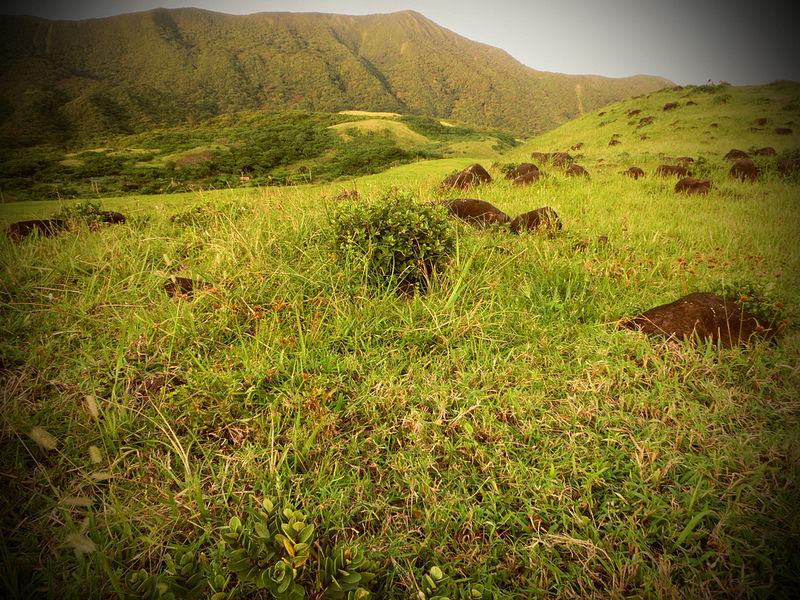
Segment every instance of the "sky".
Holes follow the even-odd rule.
[[[681,85],[726,82],[736,85],[757,85],[781,79],[800,80],[800,37],[798,30],[800,3],[729,0],[464,0],[32,0],[7,0],[0,8],[1,14],[25,14],[54,19],[81,20],[163,7],[174,8],[190,6],[232,14],[247,14],[259,12],[319,12],[358,15],[413,10],[461,36],[503,49],[520,62],[537,70],[574,74],[594,74],[620,78],[640,74],[663,76]]]

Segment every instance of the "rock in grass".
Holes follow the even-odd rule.
[[[638,180],[639,177],[643,177],[645,174],[641,168],[633,166],[628,169],[628,170],[623,172],[623,174]]]
[[[746,152],[736,149],[731,149],[724,157],[725,161],[734,162],[741,159],[748,158],[750,157]]]
[[[663,177],[672,176],[676,176],[685,177],[689,175],[689,171],[686,167],[682,165],[677,165],[663,164],[658,166],[656,170],[656,174]]]
[[[522,163],[509,172],[506,176],[507,179],[515,180],[530,173],[535,173],[538,178],[539,172],[539,168],[535,165],[531,163]]]
[[[522,231],[528,231],[542,229],[560,230],[562,226],[561,222],[555,210],[550,207],[543,207],[538,209],[521,214],[514,218],[510,223],[509,228],[512,233],[518,234]]]
[[[755,164],[750,158],[743,158],[734,162],[729,172],[729,177],[747,181],[756,182],[758,177]]]
[[[800,158],[791,158],[787,159],[784,159],[778,162],[777,168],[780,173],[787,176],[793,173],[793,172],[800,171]]]
[[[22,221],[10,224],[6,229],[6,233],[9,238],[14,241],[18,241],[36,232],[44,236],[51,236],[66,228],[67,222],[62,219],[38,219],[32,220]]]
[[[451,214],[471,224],[482,226],[488,226],[495,223],[501,225],[509,221],[508,215],[490,203],[488,202],[476,199],[454,199],[444,201],[443,205],[447,207]]]
[[[769,338],[775,334],[775,330],[765,321],[749,313],[733,302],[711,293],[703,292],[696,292],[683,297],[671,303],[655,307],[639,315],[622,321],[621,326],[633,330],[638,330],[648,335],[664,337],[671,339],[692,339],[709,340],[726,348],[746,344],[752,336],[757,335]]]
[[[488,172],[479,163],[474,163],[463,170],[446,178],[441,185],[441,189],[467,189],[478,185],[482,183],[490,183],[492,179]]]
[[[114,211],[100,211],[100,222],[110,224],[126,224],[126,217],[121,213]]]
[[[196,290],[207,290],[213,287],[210,283],[199,281],[195,281],[190,278],[173,276],[164,283],[164,288],[167,294],[172,297],[184,297],[191,298]]]
[[[570,177],[577,176],[581,176],[588,177],[589,175],[588,171],[582,166],[577,164],[570,164],[565,170],[565,175]]]
[[[712,184],[711,179],[698,179],[691,177],[684,177],[677,182],[674,188],[674,193],[686,193],[691,195],[695,194],[706,195],[711,188]]]
[[[537,171],[529,171],[519,176],[513,180],[512,185],[516,185],[518,186],[525,185],[529,185],[538,181],[542,174],[540,171],[536,170]]]

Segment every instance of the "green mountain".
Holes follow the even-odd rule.
[[[20,146],[52,141],[64,142],[111,133],[136,133],[154,126],[175,125],[246,109],[323,111],[330,112],[352,109],[425,115],[498,128],[523,136],[539,133],[610,102],[670,85],[666,79],[646,75],[620,79],[547,73],[526,67],[501,50],[469,40],[439,26],[414,11],[358,17],[327,14],[264,13],[236,16],[194,9],[158,10],[76,22],[12,16],[0,17],[0,142]]]

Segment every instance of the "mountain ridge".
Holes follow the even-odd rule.
[[[503,129],[524,136],[540,133],[594,108],[623,98],[671,85],[671,81],[646,74],[614,79],[595,75],[565,75],[540,71],[525,66],[503,50],[464,38],[413,11],[360,16],[319,13],[254,13],[250,15],[228,15],[198,8],[152,10],[83,21],[53,21],[32,17],[0,17],[0,137],[19,143],[41,143],[47,137],[64,140],[107,132],[132,133],[157,125],[171,125],[244,109],[337,111],[355,109],[425,115]]]

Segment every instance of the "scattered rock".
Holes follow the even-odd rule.
[[[739,179],[743,181],[749,181],[753,182],[757,181],[757,170],[753,161],[748,158],[743,158],[734,162],[729,172],[730,177]]]
[[[792,158],[788,159],[784,159],[778,162],[777,168],[780,173],[784,175],[789,175],[795,171],[800,170],[800,158]]]
[[[749,156],[746,152],[736,149],[731,149],[724,157],[725,160],[732,162],[736,161],[736,160],[749,158]]]
[[[755,120],[755,124],[761,127],[765,126],[770,120],[769,118],[759,118]]]
[[[576,164],[570,164],[565,171],[565,175],[570,177],[575,176],[583,176],[588,177],[589,175],[588,171],[580,165]]]
[[[10,224],[6,229],[7,236],[14,241],[18,241],[36,232],[44,236],[51,236],[66,228],[67,224],[65,220],[61,219],[37,219],[33,220],[22,221]]]
[[[195,281],[190,278],[183,277],[171,276],[164,284],[164,288],[167,294],[171,297],[182,297],[191,298],[195,291],[200,291],[212,289],[213,285],[207,282]]]
[[[718,128],[718,123],[715,122],[710,124],[710,127],[714,128]]]
[[[793,133],[793,130],[789,128],[781,127],[775,129],[775,133],[779,135],[789,135]]]
[[[654,117],[652,116],[648,116],[640,119],[637,128],[640,128],[646,125],[652,125],[654,121]]]
[[[745,311],[735,303],[710,293],[699,292],[687,295],[671,303],[659,306],[621,322],[621,326],[633,330],[638,330],[648,335],[662,336],[671,339],[696,339],[709,340],[726,348],[746,344],[753,334],[762,334],[770,338],[775,332],[765,321]]]
[[[558,167],[562,167],[570,163],[574,158],[570,154],[563,152],[557,152],[551,154],[550,158],[553,165]]]
[[[617,145],[621,144],[621,141],[615,138],[613,138],[609,141],[608,145],[611,146]]]
[[[663,177],[670,176],[676,176],[685,177],[689,175],[688,169],[684,166],[680,165],[674,165],[664,164],[657,167],[656,174]]]
[[[530,171],[516,178],[512,183],[512,185],[529,185],[538,181],[542,174],[540,171],[536,170],[537,171]]]
[[[678,103],[670,102],[671,103],[666,103],[663,108],[664,111],[672,110],[677,108],[679,107]]]
[[[637,181],[639,177],[643,177],[645,175],[644,171],[640,168],[635,166],[628,169],[628,170],[623,172],[623,174],[627,175],[634,178]]]
[[[519,215],[511,221],[509,228],[512,233],[518,234],[522,231],[529,231],[541,228],[561,230],[562,226],[561,222],[555,210],[549,207],[544,207]]]
[[[444,201],[443,203],[453,215],[472,224],[483,226],[488,226],[495,223],[500,224],[504,224],[510,220],[507,214],[488,202],[476,199],[453,199]]]
[[[570,147],[570,150],[576,151],[574,150],[580,150],[584,145],[583,141],[578,143]]]
[[[679,165],[686,167],[695,162],[695,160],[691,157],[686,156],[682,156],[674,159],[674,162]]]
[[[444,189],[466,189],[484,183],[490,183],[492,179],[488,172],[479,163],[474,163],[463,170],[446,178],[440,186]]]
[[[597,240],[598,244],[603,245],[605,245],[608,241],[608,237],[605,235],[600,235]]]
[[[634,110],[629,110],[627,114],[630,116],[634,116],[640,114],[642,110],[638,109],[632,109]]]
[[[688,101],[686,104],[686,106],[695,105],[697,105],[697,103],[693,101]]]
[[[701,194],[707,194],[712,185],[712,181],[709,179],[698,179],[690,177],[685,177],[677,182],[674,188],[674,193]]]
[[[522,176],[532,172],[539,173],[539,170],[537,166],[531,163],[522,163],[515,168],[506,175],[506,178],[514,180]]]
[[[122,214],[118,212],[112,211],[100,211],[100,220],[102,223],[113,224],[126,224],[126,217]]]
[[[759,156],[772,156],[777,155],[776,150],[772,147],[764,147],[753,151],[753,154]]]
[[[551,153],[534,152],[531,153],[531,158],[544,162],[549,161],[551,156]]]

